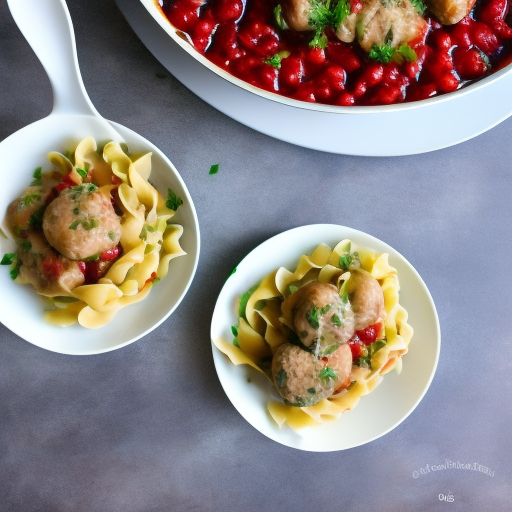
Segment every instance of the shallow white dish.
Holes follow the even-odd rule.
[[[512,114],[512,97],[509,93],[512,86],[512,65],[456,93],[411,104],[372,108],[338,109],[335,113],[330,106],[315,106],[318,110],[310,110],[311,105],[304,103],[302,108],[268,99],[239,86],[223,78],[223,70],[211,71],[213,66],[184,41],[170,35],[174,30],[161,13],[154,0],[115,0],[120,9],[138,36],[158,60],[181,82],[206,102],[237,121],[267,135],[304,147],[335,153],[365,156],[392,156],[422,153],[447,147],[470,139],[493,127]],[[383,132],[392,136],[382,137]]]
[[[76,325],[64,328],[55,327],[45,323],[43,317],[44,305],[43,300],[30,285],[18,285],[10,280],[8,266],[0,266],[0,291],[2,298],[0,313],[0,322],[23,339],[40,347],[55,352],[76,355],[96,354],[121,348],[144,336],[161,324],[178,306],[188,289],[196,270],[200,247],[198,220],[192,200],[184,182],[172,164],[161,151],[144,138],[144,147],[137,147],[142,138],[127,128],[115,123],[111,123],[124,139],[132,153],[151,150],[153,155],[151,181],[162,194],[170,188],[185,201],[173,218],[173,222],[184,225],[184,232],[180,242],[187,255],[170,261],[169,274],[153,288],[146,299],[122,309],[109,324],[99,329],[92,330]],[[34,169],[42,165],[43,171],[52,168],[46,157],[47,152],[70,150],[85,134],[72,133],[77,127],[68,126],[67,131],[71,145],[62,147],[48,147],[45,153],[31,150],[30,140],[25,146],[25,152],[18,159],[0,168],[0,178],[3,184],[0,188],[0,219],[4,217],[8,204],[17,197],[30,183]],[[7,252],[14,252],[14,242],[0,238],[0,257]],[[37,134],[37,122],[27,128],[34,130],[34,136],[41,137],[41,133]],[[0,143],[0,161],[11,156],[2,154],[2,143]],[[18,136],[19,131],[10,137]],[[26,137],[31,134],[24,131]]]
[[[407,260],[387,244],[365,233],[346,227],[335,225],[322,224],[299,227],[279,234],[263,243],[246,256],[228,279],[219,296],[213,314],[210,337],[232,340],[231,327],[238,322],[234,304],[237,298],[266,275],[282,265],[293,271],[301,254],[308,254],[321,242],[333,247],[336,243],[346,238],[380,253],[388,252],[390,264],[397,269],[401,288],[399,301],[409,313],[409,322],[415,330],[408,353],[404,358],[401,375],[394,372],[387,374],[380,385],[370,394],[362,397],[356,408],[343,414],[339,420],[318,426],[295,431],[286,426],[279,428],[267,412],[266,405],[270,397],[280,400],[272,384],[257,371],[246,365],[235,366],[212,344],[214,361],[219,379],[228,397],[238,411],[252,426],[271,439],[284,445],[302,450],[322,452],[347,449],[367,443],[387,433],[401,423],[416,407],[428,389],[436,370],[440,348],[440,328],[436,309],[425,283]]]

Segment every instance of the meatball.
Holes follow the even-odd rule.
[[[458,22],[470,13],[475,3],[475,0],[427,0],[426,2],[428,7],[435,15],[442,24],[447,25],[451,25]]]
[[[350,347],[347,343],[339,347],[331,354],[323,359],[326,367],[331,369],[333,373],[334,385],[334,392],[338,392],[347,387],[351,381],[350,377],[352,368],[352,352]]]
[[[11,203],[8,208],[6,216],[7,224],[14,235],[18,236],[20,232],[40,227],[44,208],[51,198],[53,193],[53,188],[63,177],[57,172],[41,173],[39,180],[40,184],[36,185],[32,185],[25,190],[22,195]]]
[[[298,31],[306,31],[312,28],[309,24],[309,12],[311,9],[311,5],[309,0],[283,0],[282,4],[282,14],[285,21],[289,28]]]
[[[304,286],[288,297],[282,304],[283,312],[291,308],[293,328],[303,345],[313,352],[317,356],[322,356],[334,351],[339,346],[349,340],[354,333],[354,316],[350,304],[342,301],[336,286],[314,281]]]
[[[85,184],[65,189],[47,208],[43,217],[43,228],[45,236],[51,245],[65,257],[72,260],[79,260],[92,257],[114,247],[119,243],[121,234],[121,227],[119,218],[115,212],[110,200],[92,184]]]
[[[289,343],[283,343],[277,350],[272,361],[272,374],[275,385],[278,391],[287,404],[302,407],[315,405],[319,401],[332,395],[335,386],[334,379],[327,375],[323,361],[316,358],[309,352]]]
[[[350,300],[355,319],[355,330],[360,330],[374,324],[385,317],[384,300],[382,289],[378,281],[368,273],[358,272],[352,272],[348,285],[351,291]]]
[[[362,11],[358,13],[356,30],[360,45],[368,53],[374,45],[381,46],[388,42],[392,48],[396,48],[425,34],[428,29],[428,23],[416,10],[410,0],[389,0],[385,2],[378,0],[365,0]]]
[[[84,283],[85,278],[77,262],[69,260],[55,253],[42,235],[33,231],[29,231],[26,238],[21,245],[18,254],[19,260],[21,264],[20,269],[21,282],[32,284],[38,293],[47,296],[65,296],[70,295],[70,291],[76,287]]]

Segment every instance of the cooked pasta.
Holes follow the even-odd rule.
[[[362,397],[377,387],[385,374],[394,369],[400,371],[403,357],[407,352],[414,331],[407,321],[408,313],[399,303],[399,283],[396,269],[389,264],[388,254],[378,254],[349,240],[343,240],[332,249],[322,243],[310,255],[302,255],[294,272],[282,267],[264,277],[260,282],[239,298],[237,306],[238,325],[233,328],[234,338],[232,343],[220,338],[213,340],[216,347],[236,365],[247,364],[264,374],[273,382],[284,401],[269,400],[267,408],[270,415],[279,427],[285,424],[294,429],[316,425],[339,418],[343,412],[353,409]]]
[[[85,328],[98,328],[111,321],[120,309],[146,298],[152,286],[167,275],[171,260],[185,254],[179,243],[184,228],[171,220],[182,201],[170,188],[166,200],[148,180],[151,172],[151,152],[133,160],[118,142],[109,142],[99,152],[95,140],[90,136],[80,142],[71,156],[51,151],[47,156],[54,169],[44,173],[37,169],[31,186],[8,207],[7,222],[18,245],[18,253],[5,255],[2,264],[11,264],[11,275],[17,283],[31,283],[38,293],[49,298],[54,307],[44,313],[45,319],[56,326],[68,326],[77,322]]]

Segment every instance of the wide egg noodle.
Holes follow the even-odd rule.
[[[144,155],[133,162],[118,143],[112,142],[105,145],[101,158],[96,150],[96,142],[91,136],[80,142],[75,152],[75,166],[84,169],[101,170],[100,190],[109,196],[116,178],[121,182],[118,188],[118,205],[122,212],[121,223],[121,237],[122,255],[113,262],[106,273],[96,284],[84,285],[74,288],[69,294],[78,300],[70,304],[59,305],[54,301],[56,309],[45,312],[45,318],[54,325],[67,326],[77,322],[88,328],[98,328],[111,321],[120,309],[146,298],[156,278],[162,278],[167,274],[170,261],[175,258],[186,254],[181,247],[179,241],[184,229],[180,224],[167,224],[175,212],[165,206],[165,200],[147,180],[151,170],[151,153]],[[67,158],[57,153],[51,153],[52,162],[63,171],[75,168]],[[93,184],[98,174],[93,172]],[[103,173],[108,167],[108,177]]]
[[[399,303],[399,283],[396,269],[389,265],[388,254],[378,254],[349,240],[343,240],[332,249],[323,244],[319,245],[311,255],[302,255],[294,272],[281,268],[265,277],[249,298],[245,312],[247,321],[240,316],[237,339],[239,348],[223,340],[213,340],[218,349],[229,357],[233,364],[249,364],[264,373],[259,365],[269,352],[273,353],[280,344],[286,341],[286,319],[281,317],[279,311],[281,302],[288,293],[291,284],[302,284],[314,278],[324,282],[347,283],[351,273],[340,268],[340,256],[357,253],[361,271],[368,273],[378,280],[383,292],[386,315],[384,322],[386,345],[372,355],[371,368],[353,366],[351,377],[352,384],[346,389],[310,407],[295,407],[272,400],[267,405],[267,410],[279,427],[287,423],[294,430],[338,419],[343,412],[353,409],[362,397],[375,389],[382,382],[383,375],[394,369],[401,370],[402,356],[406,354],[414,331],[407,321],[407,312]]]

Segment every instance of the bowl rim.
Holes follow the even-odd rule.
[[[259,88],[234,76],[212,62],[199,52],[184,38],[179,35],[180,31],[172,25],[163,12],[159,0],[138,0],[161,27],[171,38],[176,43],[191,56],[209,70],[229,82],[240,88],[265,99],[286,105],[295,108],[339,115],[364,115],[426,108],[430,105],[441,103],[470,94],[474,91],[483,88],[507,75],[512,73],[512,63],[483,78],[452,92],[417,101],[387,105],[365,106],[340,106],[317,103],[312,103],[294,99]]]
[[[251,426],[270,439],[285,446],[307,451],[328,452],[354,448],[376,440],[393,430],[410,416],[422,400],[430,387],[437,369],[441,350],[441,333],[439,317],[433,298],[426,284],[414,266],[396,249],[377,237],[354,228],[338,224],[320,223],[297,226],[278,233],[258,244],[244,256],[221,288],[213,311],[210,329],[211,344],[215,368],[222,387],[233,407]],[[375,427],[375,431],[361,434],[362,438],[357,439],[337,437],[335,442],[329,436],[332,430],[351,428],[346,425],[347,421],[360,421],[365,414],[364,409],[371,407],[368,399],[355,408],[350,418],[343,415],[337,420],[295,431],[288,427],[279,428],[267,414],[253,404],[268,400],[267,389],[273,389],[266,377],[261,379],[262,389],[258,384],[260,374],[246,365],[234,366],[212,341],[218,337],[229,336],[231,322],[235,316],[233,296],[253,285],[256,276],[263,277],[268,269],[281,265],[286,267],[292,260],[296,261],[300,254],[296,253],[297,248],[305,249],[319,243],[329,243],[347,238],[374,250],[388,252],[393,259],[393,265],[410,275],[413,281],[402,281],[403,293],[408,293],[410,302],[412,287],[417,286],[420,291],[420,301],[427,303],[433,321],[428,332],[419,330],[409,358],[415,352],[415,363],[419,352],[429,360],[421,377],[421,389],[416,389],[412,396],[407,398],[406,411],[395,410],[391,417],[385,420],[386,425]],[[391,371],[373,395],[372,402],[388,392],[391,385],[390,379],[401,377]],[[278,244],[283,250],[276,258],[266,259],[256,258],[259,254]],[[413,307],[408,313],[416,314],[416,321],[420,322],[417,308]],[[254,268],[254,259],[260,261],[260,267]],[[407,372],[412,372],[413,365],[408,364]],[[312,237],[304,241],[306,233]],[[284,238],[289,243],[283,244]],[[401,390],[406,389],[400,384]]]

